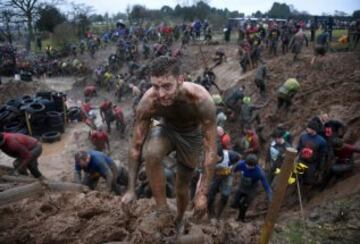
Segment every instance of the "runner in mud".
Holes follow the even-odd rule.
[[[294,35],[290,43],[290,46],[292,50],[292,53],[294,53],[293,59],[294,63],[296,61],[298,61],[298,56],[301,52],[303,46],[305,41],[307,44],[307,38],[305,34],[301,28],[300,28],[298,32]]]
[[[298,91],[300,87],[300,84],[297,79],[293,78],[289,78],[291,79],[287,79],[285,83],[277,90],[277,101],[278,99],[277,105],[277,109],[279,110],[283,108],[287,112],[292,103],[292,99]]]
[[[272,199],[272,191],[268,183],[264,173],[260,166],[258,164],[258,158],[253,154],[249,154],[245,160],[241,160],[238,164],[235,165],[233,169],[234,172],[241,172],[241,179],[232,204],[231,205],[232,208],[239,209],[239,212],[237,220],[240,221],[245,222],[245,215],[248,208],[253,199],[255,198],[257,193],[256,189],[259,181],[261,182],[267,195],[269,201],[273,200]]]
[[[116,128],[118,131],[119,129],[121,133],[124,133],[126,127],[125,120],[122,108],[120,106],[114,105],[113,107],[113,111],[114,119],[116,124]]]
[[[105,152],[109,153],[110,151],[110,147],[109,138],[108,134],[104,131],[102,126],[101,125],[98,129],[89,131],[89,138],[92,143],[97,151]]]
[[[223,128],[219,126],[217,126],[217,134],[220,142],[222,146],[225,150],[230,150],[232,147],[231,138],[229,134],[225,132]]]
[[[266,96],[266,78],[269,78],[269,72],[267,66],[265,62],[261,60],[260,63],[262,64],[256,69],[255,78],[255,83],[258,89],[259,89],[260,94],[264,99]]]
[[[273,138],[275,139],[271,142],[267,152],[265,164],[266,174],[267,172],[267,177],[269,182],[272,183],[276,173],[276,170],[281,168],[284,159],[284,155],[287,147],[290,147],[290,144],[287,143],[283,137],[283,135],[282,131],[278,130],[274,133]]]
[[[314,64],[316,60],[319,56],[321,57],[325,56],[330,44],[329,45],[330,40],[329,37],[329,33],[325,29],[324,32],[317,37],[315,46],[314,51],[314,56],[311,61],[311,64]]]
[[[305,194],[309,190],[311,186],[312,186],[319,181],[319,177],[324,173],[323,170],[325,165],[325,161],[327,153],[327,145],[325,140],[321,136],[316,133],[319,131],[319,124],[311,120],[306,127],[306,133],[299,138],[299,142],[297,148],[298,152],[299,162],[303,163],[309,168],[304,172],[302,183],[307,186],[305,190]]]
[[[40,142],[36,139],[32,137],[17,133],[0,133],[0,149],[7,155],[17,159],[13,162],[14,168],[14,175],[27,175],[27,168],[34,177],[40,180],[44,180],[45,178],[39,170],[38,167],[38,159],[42,153],[42,146]]]
[[[136,180],[140,165],[141,155],[141,148],[146,164],[146,171],[159,214],[154,222],[159,226],[169,225],[169,211],[166,200],[165,181],[162,159],[172,151],[176,150],[177,160],[176,189],[177,207],[178,211],[175,221],[178,231],[182,232],[183,222],[183,216],[189,201],[189,184],[194,170],[199,164],[199,157],[204,145],[204,161],[201,166],[203,170],[199,182],[194,202],[195,214],[201,215],[205,213],[207,206],[207,197],[209,182],[212,178],[213,166],[217,159],[216,152],[216,133],[215,106],[209,93],[201,86],[188,82],[183,82],[183,78],[180,74],[180,65],[172,58],[161,56],[154,60],[151,67],[152,73],[151,83],[152,87],[145,93],[138,106],[134,126],[134,133],[129,153],[129,189],[122,199],[123,203],[128,203],[136,198],[135,189]],[[152,118],[160,118],[160,124],[156,126],[151,126]]]
[[[75,180],[77,183],[81,183],[87,186],[91,189],[94,190],[96,187],[100,178],[101,177],[105,179],[107,187],[107,192],[116,191],[114,192],[120,193],[121,185],[126,186],[127,184],[127,175],[125,169],[122,168],[118,169],[116,165],[112,159],[103,153],[95,150],[91,150],[89,151],[78,151],[75,155]],[[82,177],[81,171],[84,171],[85,173],[84,177]]]
[[[340,178],[348,173],[353,171],[355,162],[354,161],[354,154],[356,153],[360,153],[360,147],[358,146],[345,143],[343,141],[341,138],[335,138],[332,143],[333,149],[334,158],[332,160],[329,172],[326,173],[323,181],[322,190],[328,185],[332,178],[337,177],[335,178]]]
[[[240,160],[240,155],[232,150],[224,150],[220,144],[218,147],[218,155],[220,158],[215,167],[214,176],[211,183],[208,198],[208,208],[210,216],[211,217],[215,215],[219,219],[228,201],[228,199],[231,193],[233,180],[232,173],[232,166]],[[221,195],[220,201],[220,205],[215,213],[214,205],[216,197],[216,195],[219,191]]]
[[[84,96],[87,97],[92,97],[97,95],[96,86],[92,85],[89,85],[85,87],[84,90]]]
[[[114,116],[112,108],[112,102],[105,98],[101,104],[100,107],[100,114],[103,122],[105,122],[107,126],[107,132],[110,133],[111,131],[111,123],[114,119]]]

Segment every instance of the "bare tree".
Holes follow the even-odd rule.
[[[4,40],[5,38],[11,45],[13,40],[11,30],[11,25],[13,21],[13,17],[14,15],[12,11],[8,9],[3,9],[0,14],[0,18],[4,25],[4,29],[0,28],[0,35],[4,36]]]
[[[15,14],[21,17],[25,18],[27,27],[28,35],[28,37],[26,41],[26,50],[30,51],[31,45],[31,41],[33,38],[33,24],[34,16],[35,16],[38,5],[40,2],[40,0],[5,0],[4,4],[3,5],[13,10]]]
[[[79,37],[82,37],[85,33],[88,27],[91,23],[89,18],[90,14],[94,12],[94,11],[93,7],[85,4],[79,4],[72,2],[71,4],[72,10],[71,12],[72,20],[77,27],[78,29],[78,33]]]
[[[54,6],[63,2],[63,0],[1,0],[0,7],[2,9],[7,9],[11,11],[13,17],[17,18],[19,21],[19,18],[24,20],[26,24],[28,35],[25,46],[28,51],[30,50],[31,46],[31,39],[32,41],[34,35],[33,32],[33,23],[35,19],[40,5],[45,3],[49,4],[54,5]]]

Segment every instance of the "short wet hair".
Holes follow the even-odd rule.
[[[166,56],[160,56],[153,60],[150,67],[151,71],[151,75],[157,77],[168,75],[179,76],[181,71],[180,67],[180,63],[174,58]]]
[[[75,161],[78,162],[81,160],[82,160],[87,158],[89,154],[85,151],[81,150],[81,151],[76,152],[75,157]]]

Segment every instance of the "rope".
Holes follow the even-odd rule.
[[[295,173],[296,179],[297,191],[299,200],[300,210],[302,221],[302,225],[304,233],[305,235],[306,231],[306,221],[304,211],[302,200],[302,198],[300,186],[299,180],[298,173]],[[307,239],[305,236],[304,241],[305,244],[307,243]],[[296,168],[296,164],[294,160],[294,165]]]

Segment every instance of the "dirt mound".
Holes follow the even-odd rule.
[[[149,200],[140,200],[130,206],[123,206],[120,201],[120,197],[94,191],[86,194],[66,193],[58,194],[46,193],[42,196],[27,199],[13,205],[1,208],[0,213],[2,217],[0,221],[0,243],[101,243],[114,241],[136,243],[174,243],[176,238],[174,226],[170,223],[163,229],[154,229],[155,222],[151,222],[153,213],[153,202]],[[257,242],[259,227],[256,223],[242,224],[229,221],[216,221],[204,224],[191,222],[193,220],[187,220],[186,231],[195,232],[203,236],[204,243],[253,243]],[[176,205],[173,201],[170,205]],[[171,214],[175,214],[174,209]]]
[[[0,105],[1,105],[7,102],[8,100],[13,99],[19,96],[30,95],[32,95],[41,90],[47,90],[48,88],[46,85],[37,81],[30,82],[16,81],[10,80],[10,81],[4,84],[0,85],[0,92],[1,96],[0,97]]]
[[[355,53],[333,53],[328,55],[320,62],[312,66],[310,64],[311,53],[309,49],[304,55],[301,61],[293,63],[291,59],[287,56],[283,56],[274,60],[270,61],[268,65],[272,75],[268,87],[271,99],[270,105],[265,108],[261,114],[267,128],[275,127],[277,123],[285,123],[288,128],[296,135],[300,133],[308,120],[317,115],[322,111],[329,113],[330,117],[344,122],[348,127],[347,138],[359,138],[360,134],[359,130],[360,126],[360,112],[358,108],[360,107],[360,71],[355,68],[360,66],[360,60],[356,57]],[[300,90],[294,98],[293,105],[290,112],[274,118],[276,107],[276,90],[285,80],[297,76],[301,86]]]
[[[282,216],[279,224],[277,224],[276,229],[272,237],[272,243],[337,243],[357,243],[360,236],[360,225],[359,221],[360,211],[360,193],[357,193],[342,199],[335,201],[327,201],[310,209],[305,212],[306,222],[302,221],[300,213],[298,212],[289,213]]]

